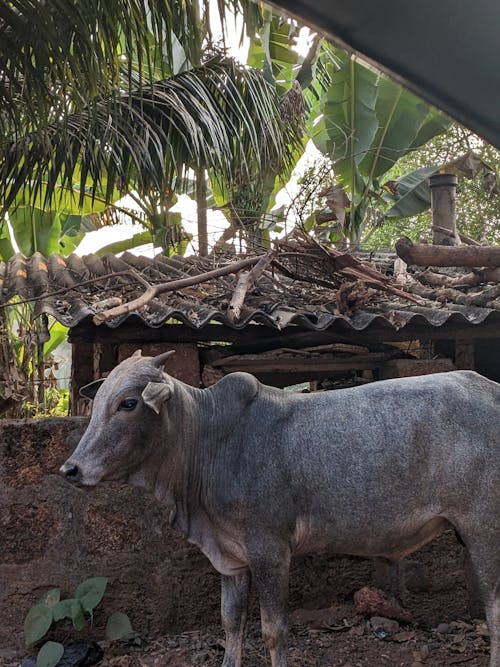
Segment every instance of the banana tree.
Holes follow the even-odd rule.
[[[424,144],[434,136],[445,131],[451,122],[441,113],[430,107],[410,92],[362,63],[355,57],[337,48],[335,52],[336,63],[330,65],[332,83],[322,95],[322,118],[312,129],[314,144],[325,155],[331,158],[336,183],[344,189],[350,199],[345,218],[345,234],[356,244],[361,240],[366,223],[382,203],[382,183],[400,158]]]

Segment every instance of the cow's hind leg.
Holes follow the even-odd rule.
[[[480,589],[484,604],[490,637],[491,652],[490,667],[500,667],[500,534],[486,533],[489,540],[485,541],[484,535],[476,535],[474,540],[469,537],[466,541],[471,561]]]
[[[221,667],[241,667],[245,627],[247,618],[248,600],[250,584],[250,571],[244,571],[234,576],[221,576],[221,617],[226,637],[225,656]]]
[[[258,553],[252,555],[250,562],[252,576],[259,598],[260,603],[262,634],[265,642],[270,652],[272,667],[286,667],[287,659],[288,621],[288,587],[290,560],[291,556],[289,548],[283,546],[279,547],[275,544],[261,544]]]

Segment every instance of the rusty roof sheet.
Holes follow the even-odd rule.
[[[195,286],[160,295],[139,310],[110,320],[104,325],[115,329],[128,318],[138,318],[148,327],[159,327],[173,319],[197,330],[215,321],[236,329],[242,329],[252,322],[279,329],[293,325],[320,332],[335,326],[339,330],[363,330],[372,325],[394,329],[400,329],[410,324],[437,327],[447,323],[478,325],[485,323],[500,323],[500,303],[498,298],[485,306],[472,305],[446,300],[423,299],[417,304],[354,281],[347,285],[347,300],[339,297],[347,281],[334,270],[318,272],[318,267],[308,272],[292,257],[286,261],[281,260],[283,271],[266,272],[246,296],[240,318],[235,323],[228,315],[227,308],[235,286],[235,276],[230,275]],[[213,260],[198,257],[170,258],[160,255],[154,258],[138,257],[126,252],[120,258],[113,255],[99,256],[92,254],[81,257],[74,255],[64,258],[56,254],[46,258],[38,253],[28,258],[18,253],[6,264],[0,264],[0,304],[35,298],[35,314],[48,313],[69,328],[88,320],[103,308],[132,300],[144,292],[144,279],[151,283],[165,282],[211,270],[215,265]],[[378,254],[363,257],[385,273],[391,272],[395,255]],[[487,289],[484,285],[455,291],[459,294]],[[217,265],[227,263],[227,259],[220,259]]]

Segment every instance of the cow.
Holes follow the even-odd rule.
[[[310,394],[292,393],[266,386],[248,373],[231,373],[206,390],[189,386],[165,373],[164,366],[171,352],[148,358],[138,353],[116,366],[107,377],[82,388],[81,394],[94,399],[92,417],[77,447],[59,471],[71,483],[92,486],[106,480],[119,480],[149,490],[168,512],[170,524],[201,549],[221,575],[221,616],[227,639],[222,667],[240,667],[250,582],[255,586],[260,604],[262,634],[271,655],[272,667],[286,667],[288,575],[291,555],[322,551],[369,557],[381,557],[395,563],[449,528],[454,528],[467,547],[482,593],[491,639],[490,667],[500,666],[500,385],[468,370],[375,382],[359,387]]]

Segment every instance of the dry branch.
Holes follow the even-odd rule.
[[[425,266],[457,266],[480,267],[500,267],[500,247],[476,246],[453,246],[414,244],[410,239],[403,237],[396,242],[396,252],[407,264]]]
[[[443,274],[427,270],[415,273],[414,277],[422,283],[437,287],[462,287],[477,286],[483,283],[494,282],[500,283],[500,268],[492,269],[487,268],[475,271],[465,274],[461,274],[453,277]]]
[[[160,294],[199,284],[207,281],[211,279],[237,272],[252,266],[258,263],[262,256],[248,258],[208,272],[185,278],[158,284],[148,287],[144,293],[139,297],[129,302],[116,307],[96,314],[93,319],[94,324],[99,325],[109,320],[131,312],[145,306],[154,298]]]
[[[414,302],[420,304],[420,299],[395,287],[389,283],[390,278],[376,270],[360,262],[350,254],[346,253],[341,253],[333,249],[324,247],[325,251],[332,256],[342,272],[359,280],[364,282],[369,286],[381,290],[389,292],[397,296]]]
[[[482,244],[475,240],[459,232],[457,232],[459,238],[462,243],[469,245],[482,247]],[[455,238],[455,234],[449,230],[437,224],[433,224],[432,229],[438,232],[443,235],[447,236],[450,238]]]
[[[249,271],[241,272],[238,279],[233,295],[228,308],[228,318],[233,322],[237,321],[240,316],[245,297],[248,291],[251,290],[255,283],[258,279],[271,263],[276,256],[277,252],[273,251],[266,255],[261,257],[255,266]]]

